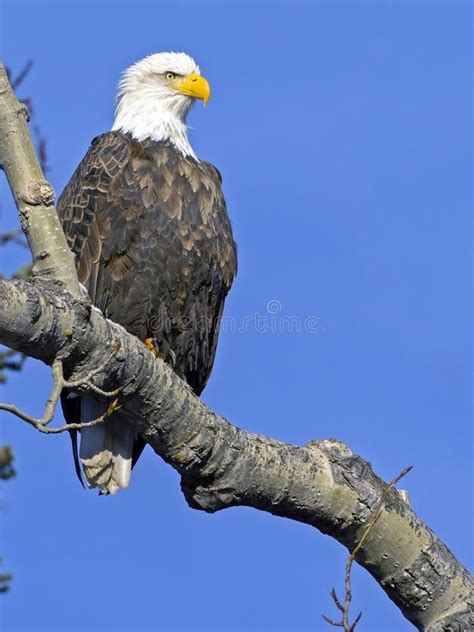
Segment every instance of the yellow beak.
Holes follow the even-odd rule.
[[[188,96],[203,100],[205,105],[208,103],[210,96],[210,87],[207,80],[199,74],[193,73],[188,76],[181,84],[176,85],[176,89]]]

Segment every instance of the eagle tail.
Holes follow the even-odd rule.
[[[136,437],[134,428],[115,414],[111,414],[102,424],[81,429],[81,438],[79,455],[87,486],[91,488],[99,487],[101,494],[114,494],[119,490],[127,487],[130,480],[135,439]],[[81,421],[85,422],[99,417],[105,412],[107,405],[90,395],[86,394],[81,397]]]

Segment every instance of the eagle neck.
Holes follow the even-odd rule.
[[[187,128],[184,118],[187,112],[176,112],[171,109],[164,109],[157,99],[137,102],[129,100],[125,94],[119,101],[112,130],[121,131],[128,134],[138,141],[150,140],[156,142],[169,141],[183,156],[190,156],[198,160],[190,143],[187,134]]]

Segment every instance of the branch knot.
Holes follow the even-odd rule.
[[[51,206],[54,202],[55,194],[51,185],[45,179],[39,179],[37,180],[33,180],[29,183],[27,195],[22,196],[22,200],[29,205],[34,206]]]

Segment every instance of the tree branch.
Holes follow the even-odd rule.
[[[21,224],[27,238],[33,258],[33,275],[41,278],[54,279],[61,282],[73,296],[80,296],[81,292],[75,269],[73,256],[69,249],[60,223],[54,207],[54,192],[50,184],[45,180],[30,138],[27,126],[28,114],[25,105],[19,103],[12,91],[4,65],[0,61],[0,164],[8,179],[19,212]]]
[[[5,87],[5,73],[0,73],[0,150],[2,162],[14,192],[35,262],[35,282],[0,280],[0,342],[50,365],[58,361],[69,384],[81,382],[81,376],[93,376],[96,389],[107,392],[121,387],[120,408],[113,412],[131,423],[158,454],[181,474],[181,489],[190,506],[210,513],[233,506],[244,505],[306,523],[337,539],[352,552],[358,547],[355,559],[369,571],[407,618],[420,630],[435,632],[472,629],[473,579],[446,547],[418,518],[396,489],[391,489],[374,474],[369,464],[337,440],[312,441],[303,448],[287,444],[237,428],[207,408],[163,361],[155,357],[144,344],[88,304],[80,292],[73,264],[52,205],[49,184],[45,187],[28,139],[24,117]],[[120,350],[103,365],[116,343]]]
[[[65,375],[72,381],[95,370],[110,353],[111,346],[118,343],[121,349],[94,378],[96,387],[108,391],[122,384],[121,407],[116,413],[133,425],[157,453],[180,473],[182,490],[190,506],[210,513],[233,506],[244,505],[309,524],[337,539],[351,551],[358,545],[387,487],[373,472],[369,464],[337,440],[314,441],[303,447],[296,447],[237,428],[208,409],[166,364],[152,354],[143,343],[93,309],[74,299],[51,282],[0,281],[0,340],[9,346],[50,364],[58,357],[63,363]],[[468,573],[438,538],[419,519],[397,490],[391,489],[376,521],[357,552],[356,560],[371,573],[408,619],[422,631],[468,630],[473,584]]]

